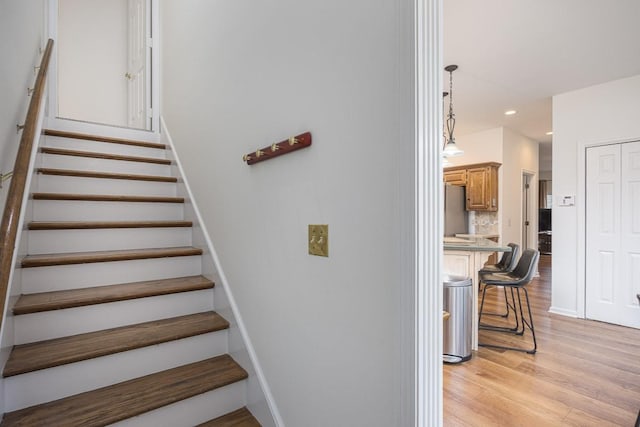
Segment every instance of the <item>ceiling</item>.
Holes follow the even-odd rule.
[[[444,65],[456,64],[460,67],[453,73],[454,109],[456,116],[456,135],[463,135],[501,126],[508,127],[536,141],[550,143],[552,137],[545,134],[552,130],[552,96],[558,94],[613,80],[640,74],[640,0],[444,0]],[[444,89],[448,90],[449,73],[444,73]],[[505,116],[504,112],[510,109],[518,111],[514,116]]]

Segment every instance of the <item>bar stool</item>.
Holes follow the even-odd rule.
[[[497,264],[489,264],[484,266],[480,271],[480,273],[499,273],[510,272],[515,268],[517,259],[519,252],[519,245],[515,243],[509,243],[507,246],[511,247],[511,252],[504,252],[501,258]]]
[[[539,251],[531,249],[526,249],[523,253],[515,268],[512,272],[502,273],[485,274],[481,276],[481,280],[484,284],[483,293],[478,321],[480,328],[499,332],[509,332],[519,335],[523,335],[525,331],[525,325],[531,331],[533,340],[533,348],[529,349],[481,343],[477,344],[480,346],[520,351],[534,355],[537,350],[537,345],[531,309],[528,294],[526,287],[531,281],[536,271],[537,264],[539,259]],[[512,302],[516,319],[516,324],[514,328],[483,324],[481,322],[486,291],[491,286],[511,287]],[[522,304],[521,291],[523,291],[526,302],[528,314],[528,320],[524,315]],[[516,308],[516,294],[517,296],[517,311]]]
[[[507,246],[511,247],[511,252],[504,252],[500,260],[497,264],[493,264],[485,265],[479,272],[480,277],[483,275],[495,273],[504,273],[511,272],[515,267],[519,252],[519,245],[515,243],[509,243]],[[509,318],[510,308],[515,314],[515,307],[510,304],[507,295],[506,288],[503,288],[504,295],[506,306],[506,312],[502,314],[498,313],[485,313],[483,314],[499,316],[505,318]]]

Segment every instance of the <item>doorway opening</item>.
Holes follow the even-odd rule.
[[[56,81],[57,85],[56,98],[53,102],[55,118],[151,131],[157,129],[153,106],[155,89],[153,79],[153,26],[153,0],[54,0],[50,6],[54,8],[50,13],[50,20],[55,20],[50,26],[57,41]]]
[[[537,241],[534,237],[536,227],[534,227],[535,209],[532,199],[532,185],[535,174],[529,172],[523,171],[522,176],[522,201],[521,242],[521,246],[523,249],[535,247],[537,246]]]

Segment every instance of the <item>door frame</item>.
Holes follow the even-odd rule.
[[[587,260],[586,241],[587,237],[586,218],[586,197],[587,175],[586,161],[588,149],[601,146],[640,142],[640,138],[624,138],[598,142],[578,144],[577,154],[578,162],[578,173],[579,181],[577,187],[576,207],[577,209],[577,225],[578,229],[577,238],[577,292],[576,294],[577,310],[576,317],[586,319],[586,270]]]
[[[73,121],[58,117],[58,66],[57,62],[58,56],[58,0],[46,0],[46,33],[48,37],[56,41],[50,61],[47,91],[47,126],[71,130],[89,131],[105,126],[104,124]],[[150,51],[150,67],[147,71],[147,85],[150,89],[150,102],[147,108],[151,108],[151,130],[124,128],[113,127],[123,137],[135,137],[139,135],[143,137],[149,133],[158,134],[160,130],[160,63],[159,0],[146,0],[149,7],[148,18],[150,25],[152,44]]]
[[[640,141],[637,137],[635,138],[625,138],[602,141],[591,142],[591,143],[578,142],[577,147],[577,152],[578,178],[576,200],[577,224],[577,265],[576,274],[577,278],[576,301],[576,312],[574,316],[579,318],[586,319],[586,259],[587,255],[586,248],[586,196],[587,174],[586,161],[588,148],[607,145],[621,144]],[[572,314],[563,312],[559,314]]]
[[[537,193],[537,182],[536,178],[537,174],[533,171],[522,169],[521,174],[523,181],[522,185],[524,185],[524,180],[527,176],[529,180],[528,199],[526,205],[528,208],[528,215],[530,223],[527,236],[524,235],[524,222],[526,217],[525,206],[524,191],[521,191],[522,198],[521,201],[521,217],[520,221],[521,247],[526,250],[524,243],[525,239],[526,239],[530,247],[536,249],[537,247],[537,234],[538,228],[537,221],[538,217],[536,208],[538,204],[537,197],[534,199],[533,195]],[[525,190],[522,187],[521,190]]]

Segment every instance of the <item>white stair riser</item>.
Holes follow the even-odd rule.
[[[82,151],[91,151],[95,152],[135,156],[161,158],[166,158],[166,150],[160,149],[134,146],[122,144],[109,143],[76,139],[49,136],[45,136],[41,146],[61,148]]]
[[[5,410],[11,411],[103,387],[220,355],[226,353],[226,331],[219,331],[128,351],[10,377],[4,379],[6,402]]]
[[[27,268],[20,269],[22,281],[22,292],[26,294],[69,289],[76,289],[88,287],[153,280],[167,279],[201,274],[201,256],[178,257],[84,264],[65,265]]]
[[[51,200],[33,200],[33,221],[109,221],[182,220],[184,215],[183,204],[177,203],[118,202],[86,201]]]
[[[191,228],[183,227],[175,227],[171,228],[141,228],[69,230],[32,230],[28,232],[28,254],[39,254],[64,253],[75,252],[100,251],[124,249],[135,249],[169,247],[191,246],[192,242],[191,235]]]
[[[168,182],[157,182],[121,179],[97,178],[89,178],[68,176],[48,175],[40,174],[37,187],[37,192],[88,194],[123,195],[166,196],[174,197],[176,194],[176,184]]]
[[[197,291],[172,294],[73,308],[14,316],[14,326],[15,344],[22,344],[78,334],[168,318],[204,312],[213,310],[213,291],[209,289]]]
[[[156,426],[189,427],[208,421],[245,406],[245,381],[242,381],[169,405],[111,425],[113,427],[145,427]]]
[[[73,156],[49,154],[41,154],[41,167],[47,168],[107,172],[133,174],[139,174],[165,176],[170,176],[171,168],[169,165],[141,162],[106,159]]]

